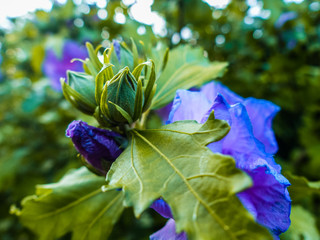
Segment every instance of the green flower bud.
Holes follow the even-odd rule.
[[[129,125],[141,117],[144,101],[144,97],[142,91],[142,81],[140,80],[137,81],[133,74],[130,71],[128,67],[125,67],[116,74],[111,80],[106,82],[101,97],[100,105],[102,112],[106,118],[112,125],[116,125],[129,123]]]
[[[97,106],[95,98],[95,82],[94,77],[85,73],[71,71],[67,71],[67,82],[65,82],[65,79],[61,79],[61,82],[63,93],[66,99],[79,110],[86,114],[93,115]]]

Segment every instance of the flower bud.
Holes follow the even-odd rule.
[[[92,171],[100,175],[106,175],[106,174],[112,163],[121,154],[127,143],[127,140],[121,135],[113,131],[94,127],[89,125],[85,122],[81,121],[73,121],[68,127],[66,131],[66,136],[71,138],[74,145],[78,152],[83,156],[84,164]]]
[[[67,100],[79,110],[86,114],[92,115],[95,111],[97,105],[95,98],[95,82],[94,77],[85,73],[71,71],[67,71],[67,82],[65,82],[63,78],[61,81],[63,93]]]
[[[129,123],[130,124],[136,120],[141,117],[144,102],[144,98],[142,90],[142,84],[141,79],[137,81],[133,74],[130,72],[128,67],[126,67],[121,70],[109,81],[105,85],[102,93],[100,105],[102,111],[110,123],[116,125]]]

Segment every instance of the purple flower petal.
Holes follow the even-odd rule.
[[[159,214],[166,218],[173,218],[170,207],[169,206],[163,199],[159,199],[155,201],[154,201],[152,205],[150,207],[157,211]]]
[[[115,40],[113,40],[113,44],[114,50],[116,54],[117,58],[120,64],[121,62],[121,49],[119,41]]]
[[[233,92],[228,88],[220,83],[216,82],[210,82],[202,87],[201,89],[201,93],[203,93],[206,97],[208,99],[212,102],[214,102],[215,99],[218,94],[220,94],[224,97],[228,104],[232,105],[243,101],[245,99]]]
[[[176,121],[188,119],[193,120],[200,122],[204,114],[206,114],[208,108],[210,108],[211,104],[209,100],[205,97],[205,95],[199,92],[193,92],[185,90],[178,90],[176,94],[176,96],[173,102],[172,109],[169,115],[168,122],[169,123],[175,122]],[[200,102],[198,103],[202,106],[194,106],[195,102]],[[185,110],[189,108],[193,108],[188,110]]]
[[[184,90],[178,91],[170,113],[168,123],[180,120],[196,120],[201,123],[205,122],[208,117],[210,112],[214,110],[216,119],[226,120],[230,124],[231,128],[226,137],[219,141],[207,145],[212,151],[230,155],[236,160],[236,166],[249,174],[253,180],[253,186],[238,195],[243,204],[252,214],[256,218],[257,222],[265,226],[275,234],[275,238],[289,227],[290,223],[289,214],[290,216],[291,201],[287,189],[290,184],[286,178],[281,175],[281,167],[275,162],[271,153],[275,152],[277,148],[276,141],[271,126],[272,119],[279,110],[279,107],[265,100],[259,100],[252,98],[244,99],[232,92],[221,84],[211,83],[204,86],[200,92],[192,92]],[[161,209],[153,208],[160,211]]]
[[[155,233],[150,236],[150,240],[187,240],[187,236],[185,232],[180,233],[178,234],[176,233],[175,222],[173,219],[169,219],[165,226],[161,229]]]
[[[280,234],[288,229],[290,225],[290,216],[291,202],[287,188],[291,184],[289,184],[288,180],[282,177],[282,181],[278,181],[274,175],[270,173],[268,167],[258,167],[247,172],[253,180],[253,186],[250,188],[238,194],[237,195],[243,204],[254,216],[259,223],[267,227],[276,235]]]
[[[201,93],[205,94],[207,98],[213,103],[218,94],[222,95],[228,104],[232,105],[237,103],[241,103],[245,106],[250,118],[255,138],[262,142],[265,147],[266,152],[273,154],[277,152],[278,147],[272,128],[272,121],[274,117],[280,109],[278,106],[266,100],[262,100],[253,98],[249,98],[245,99],[234,93],[229,89],[221,84],[216,82],[212,82],[207,84],[201,88]]]
[[[83,71],[82,63],[77,61],[71,63],[72,58],[77,58],[84,59],[88,56],[85,48],[70,40],[67,40],[64,44],[62,52],[62,58],[59,58],[53,50],[54,49],[47,49],[45,58],[43,64],[43,72],[50,80],[51,85],[53,89],[57,91],[61,91],[60,78],[66,78],[66,71],[68,70],[79,71]]]
[[[123,151],[120,147],[121,143],[119,143],[125,139],[121,135],[110,130],[93,127],[82,121],[73,121],[68,127],[66,131],[66,136],[71,138],[74,145],[77,150],[85,159],[87,163],[97,170],[102,174],[105,175],[107,170],[105,166],[107,162],[113,162]]]
[[[253,134],[258,140],[264,144],[266,152],[272,154],[277,153],[278,147],[272,127],[272,121],[276,114],[280,111],[280,107],[268,101],[264,100],[260,100],[252,98],[247,98],[243,103],[248,113],[250,120],[254,121],[253,128]]]

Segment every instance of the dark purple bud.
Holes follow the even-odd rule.
[[[85,122],[79,120],[70,123],[66,131],[66,136],[71,138],[74,145],[77,150],[84,158],[86,164],[89,169],[98,173],[102,175],[106,174],[111,164],[122,152],[126,143],[126,139],[121,135],[113,131],[94,127],[89,125]]]
[[[121,49],[120,44],[117,40],[113,40],[114,51],[115,51],[117,58],[119,62],[120,64],[121,62],[121,57],[120,53]]]

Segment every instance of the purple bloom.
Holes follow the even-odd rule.
[[[88,56],[87,52],[85,48],[70,40],[66,40],[64,44],[61,57],[58,57],[53,49],[47,49],[45,59],[43,63],[43,72],[50,80],[52,88],[57,91],[61,91],[60,78],[66,78],[66,71],[71,70],[80,72],[83,71],[82,63],[78,61],[71,63],[72,58],[77,58],[84,59]]]
[[[204,86],[201,91],[195,92],[184,90],[178,90],[169,117],[168,123],[181,120],[196,120],[201,123],[206,121],[213,109],[217,119],[226,120],[231,127],[230,131],[224,139],[207,145],[212,151],[232,156],[236,161],[236,166],[250,175],[253,181],[253,186],[237,195],[243,204],[251,213],[255,217],[256,221],[269,229],[276,237],[281,233],[287,230],[290,224],[290,217],[291,201],[287,189],[290,184],[286,178],[281,175],[281,167],[275,163],[272,155],[277,151],[277,144],[272,129],[272,119],[279,110],[279,107],[268,101],[251,98],[245,99],[237,95],[221,84],[213,82]],[[164,208],[165,201],[162,205],[153,204],[152,207],[165,217],[169,217],[170,208]],[[156,233],[164,232],[164,229]]]
[[[115,40],[113,40],[114,51],[115,51],[117,58],[119,62],[120,64],[121,62],[121,47],[119,41]]]
[[[184,232],[178,234],[176,233],[175,222],[173,219],[169,219],[165,226],[160,230],[150,236],[150,240],[186,240],[187,238],[186,233]]]
[[[1,71],[1,68],[0,69],[0,81],[1,83],[3,79],[3,75]],[[2,59],[1,53],[0,55],[0,67],[1,67]]]
[[[79,120],[77,121],[73,121],[68,127],[66,131],[66,136],[71,138],[74,145],[77,150],[84,158],[87,164],[88,164],[100,173],[100,174],[105,175],[107,171],[107,166],[115,160],[121,154],[123,150],[121,146],[126,140],[121,135],[110,130],[103,129],[94,127],[89,125],[85,122]]]
[[[287,22],[295,19],[299,16],[298,15],[296,12],[292,11],[288,12],[286,12],[281,14],[275,23],[275,27],[279,29],[280,28]]]

